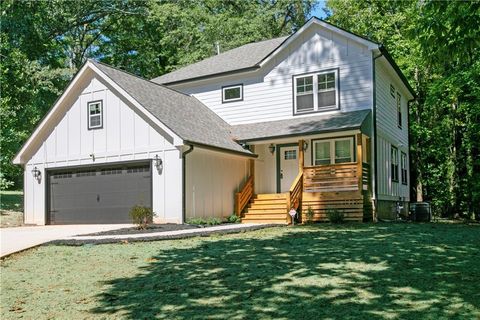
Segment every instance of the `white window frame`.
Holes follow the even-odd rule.
[[[321,139],[313,140],[312,142],[313,146],[312,151],[313,152],[312,159],[312,163],[315,167],[316,165],[316,149],[317,143],[328,142],[330,145],[330,163],[328,164],[317,164],[320,165],[333,165],[338,164],[334,161],[336,160],[335,149],[335,142],[338,141],[350,140],[350,145],[351,161],[349,162],[338,163],[339,165],[349,163],[354,163],[355,161],[355,156],[354,137],[341,137],[339,138],[325,139]]]
[[[323,112],[327,111],[338,110],[340,105],[339,101],[340,97],[339,82],[339,72],[338,68],[334,69],[324,70],[320,71],[311,73],[297,75],[293,76],[293,93],[294,115],[298,115],[312,113]],[[330,73],[334,73],[335,77],[335,105],[324,107],[319,108],[318,103],[318,95],[319,91],[318,86],[318,76],[323,74],[327,74]],[[311,76],[313,79],[313,110],[299,111],[297,109],[297,79],[306,77]]]
[[[98,100],[94,101],[91,101],[87,103],[87,113],[88,129],[90,130],[95,129],[99,129],[103,128],[103,100]],[[93,105],[97,105],[95,104],[99,104],[100,108],[100,114],[90,114],[90,106]],[[94,117],[96,117],[99,116],[100,118],[100,124],[96,125],[92,125],[91,123],[91,119]]]
[[[403,124],[402,113],[402,102],[401,104],[402,97],[400,93],[398,92],[397,91],[396,102],[397,122],[398,128],[400,128],[401,129]]]
[[[400,156],[400,165],[401,177],[401,181],[403,185],[408,185],[408,168],[407,170],[408,164],[408,160],[407,155],[405,152],[401,151]]]
[[[222,87],[222,103],[226,103],[230,102],[241,101],[243,100],[243,84],[237,84],[235,85],[231,85]],[[225,95],[225,91],[229,89],[236,89],[234,88],[239,88],[240,90],[240,98],[226,99]]]
[[[400,167],[399,162],[399,153],[398,148],[392,145],[390,155],[391,153],[390,162],[390,167],[391,171],[390,178],[391,176],[391,181],[397,183],[399,182],[399,171]],[[394,179],[394,171],[396,174],[396,179]],[[395,156],[394,158],[394,154],[395,152]],[[395,158],[395,163],[394,161]]]

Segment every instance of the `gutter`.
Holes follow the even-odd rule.
[[[258,155],[253,153],[238,151],[209,145],[195,142],[186,140],[188,141],[184,141],[184,143],[189,145],[193,147],[194,146],[204,149],[216,151],[238,155],[253,158],[258,158]]]
[[[186,221],[186,156],[194,150],[194,146],[193,145],[189,145],[190,148],[182,153],[182,223],[184,224]]]

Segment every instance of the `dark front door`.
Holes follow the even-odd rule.
[[[151,197],[152,189],[150,164],[131,164],[105,167],[94,167],[52,172],[49,175],[49,208],[47,221],[51,224],[87,224],[132,223],[128,213],[133,206],[140,205],[151,207]]]

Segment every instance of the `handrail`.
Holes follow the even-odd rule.
[[[289,220],[289,214],[288,214],[291,209],[293,209],[297,210],[300,206],[301,200],[302,202],[303,186],[303,171],[297,175],[297,176],[291,186],[287,195],[287,223]]]
[[[246,205],[248,204],[253,196],[253,187],[254,177],[252,174],[247,180],[241,190],[235,194],[235,214],[239,217],[241,217],[241,214]]]

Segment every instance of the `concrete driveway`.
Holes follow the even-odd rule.
[[[131,227],[131,224],[103,224],[101,225],[67,225],[45,226],[14,227],[10,228],[0,228],[0,257],[1,257],[39,245],[54,240],[62,239],[76,235],[85,234]]]

